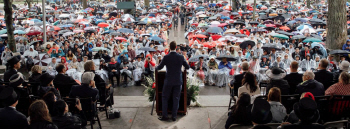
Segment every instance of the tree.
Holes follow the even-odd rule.
[[[342,45],[346,42],[347,32],[346,27],[347,29],[346,8],[346,1],[344,0],[332,0],[328,1],[328,10],[329,8],[328,15],[327,25],[328,27],[326,41],[327,47],[332,50],[333,49],[341,49]]]
[[[32,0],[26,0],[24,1],[28,4],[28,8],[31,8],[31,4]]]
[[[233,12],[237,12],[237,1],[236,0],[232,0],[232,4],[231,7],[232,5],[232,10]]]
[[[16,52],[16,46],[14,36],[13,20],[12,16],[13,12],[12,11],[12,0],[4,0],[4,5],[5,19],[7,32],[8,38],[8,45],[10,49],[12,52]]]
[[[84,10],[85,9],[88,7],[87,4],[87,0],[82,0]]]
[[[255,19],[256,17],[256,0],[254,0],[253,7],[253,21],[257,20]]]
[[[308,0],[307,1],[307,8],[311,9],[309,8],[311,8],[310,3],[312,1]]]
[[[151,1],[148,0],[144,0],[146,8],[148,9],[150,6],[149,2]]]

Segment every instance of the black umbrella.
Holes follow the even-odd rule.
[[[339,50],[334,50],[329,53],[330,55],[339,54],[350,54],[350,52],[348,51],[337,49]]]
[[[93,33],[97,31],[95,30],[91,30],[93,29],[89,30],[85,30],[85,33]]]
[[[138,22],[137,25],[145,25],[148,24],[142,21],[140,22]]]
[[[268,19],[266,15],[260,15],[259,18],[261,20],[267,20]]]
[[[25,17],[17,17],[17,20],[21,20],[26,19]]]
[[[208,59],[208,55],[196,55],[192,57],[187,61],[192,62],[198,62],[200,57],[203,57],[203,59]]]
[[[140,50],[152,52],[156,52],[157,51],[153,48],[148,47],[145,47],[137,49]]]
[[[274,18],[277,22],[279,19],[282,23],[283,22],[285,21],[285,17],[281,16],[277,16]]]
[[[113,17],[112,16],[116,17],[118,14],[119,13],[113,12],[109,14],[109,17]]]
[[[276,33],[283,34],[289,36],[293,36],[294,34],[288,32],[282,31],[276,31]]]
[[[262,47],[264,50],[269,52],[270,51],[273,49],[278,50],[282,50],[275,44],[271,44],[269,43],[262,46]]]
[[[252,45],[250,46],[253,47],[255,46],[255,42],[251,40],[247,40],[243,41],[240,45],[239,43],[240,48],[244,49],[247,48],[248,45]]]
[[[249,24],[259,24],[259,22],[257,21],[253,21],[249,22]]]
[[[221,55],[217,57],[216,58],[216,59],[221,60],[225,58],[228,60],[226,61],[235,61],[238,59],[236,58],[231,55]]]

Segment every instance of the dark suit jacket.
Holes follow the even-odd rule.
[[[93,101],[96,101],[97,100],[98,90],[94,88],[93,88],[86,84],[82,84],[81,86],[73,86],[69,95],[70,98],[75,98],[77,97],[82,98],[86,98],[91,97]]]
[[[313,74],[315,74],[315,78],[314,79],[323,84],[325,90],[329,89],[327,88],[334,84],[334,79],[333,81],[334,76],[333,73],[330,72],[325,70],[318,70],[318,71]]]
[[[286,124],[288,125],[283,125],[281,129],[324,129],[326,128],[322,125],[318,124],[304,124],[306,125],[302,124]]]
[[[53,81],[55,87],[58,88],[62,96],[63,97],[68,96],[70,92],[72,86],[75,85],[79,85],[72,77],[62,74],[57,74],[55,77],[55,79]]]
[[[27,129],[29,126],[27,121],[26,116],[19,112],[14,109],[15,108],[10,107],[0,108],[0,128],[3,129]]]
[[[302,78],[303,75],[298,73],[291,73],[287,75],[284,77],[284,81],[285,79],[288,83],[290,87],[290,91],[289,94],[295,94],[296,89],[297,85],[303,81]]]
[[[7,70],[4,74],[4,82],[9,82],[10,77],[15,74],[17,74],[17,71],[15,69],[11,68]]]
[[[235,96],[238,96],[238,91],[239,87],[243,86],[242,85],[242,81],[244,76],[246,72],[242,72],[244,73],[236,75],[234,77],[234,83],[233,84],[234,88],[234,92]]]
[[[181,69],[183,65],[186,68],[184,69],[189,69],[190,67],[183,56],[178,54],[175,52],[170,52],[168,55],[164,56],[163,60],[162,61],[156,69],[160,70],[161,69],[165,66],[166,66],[166,75],[164,83],[164,85],[182,85],[183,83],[182,77],[182,73]]]

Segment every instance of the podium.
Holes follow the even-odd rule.
[[[164,84],[165,77],[166,75],[166,71],[164,70],[156,70],[155,73],[156,91],[156,109],[157,115],[161,115],[163,111],[162,110],[162,91]],[[186,70],[183,70],[182,73],[183,82],[182,87],[180,99],[179,103],[178,114],[182,115],[186,115],[187,111],[187,88],[186,84],[187,80],[186,75]],[[171,114],[172,110],[173,100],[172,102],[172,97],[169,97],[168,106],[168,114]]]

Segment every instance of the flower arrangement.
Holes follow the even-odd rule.
[[[148,101],[150,102],[154,101],[154,96],[156,89],[155,90],[156,86],[155,83],[152,79],[151,77],[145,76],[144,75],[144,80],[143,84],[140,84],[146,88],[146,91],[145,89],[144,94],[148,96]]]

